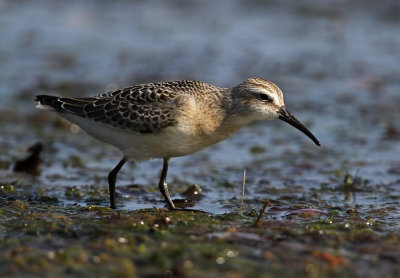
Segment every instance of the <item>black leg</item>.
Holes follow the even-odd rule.
[[[109,172],[108,179],[109,184],[110,202],[110,207],[113,209],[115,209],[115,186],[117,175],[120,170],[125,163],[126,163],[127,159],[124,157],[110,173]]]
[[[166,180],[170,158],[164,158],[163,168],[162,171],[160,179],[159,186],[160,191],[164,197],[168,204],[169,209],[172,210],[178,210],[196,212],[204,212],[200,210],[189,209],[181,208],[176,208],[169,194],[167,185]]]
[[[170,159],[171,158],[164,158],[163,167],[160,179],[159,186],[160,191],[164,197],[167,202],[170,209],[173,210],[175,209],[175,206],[170,196],[168,191],[168,187],[166,181],[167,174],[168,170],[168,166]]]

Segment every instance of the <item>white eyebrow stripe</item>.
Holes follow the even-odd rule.
[[[272,102],[278,103],[276,94],[274,91],[271,91],[271,87],[269,91],[268,89],[261,87],[257,87],[259,88],[254,88],[253,91],[256,92],[266,94],[274,101]]]
[[[268,93],[270,96],[271,91],[266,89],[267,88],[260,87],[256,87],[258,88],[254,88],[253,91],[261,93]]]

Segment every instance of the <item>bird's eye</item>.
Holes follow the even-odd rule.
[[[262,101],[267,102],[271,102],[272,99],[266,94],[264,94],[260,93],[259,95],[259,99]]]

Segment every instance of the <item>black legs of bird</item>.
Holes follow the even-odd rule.
[[[175,209],[175,206],[170,196],[168,191],[168,187],[166,181],[168,169],[170,158],[164,158],[163,165],[163,167],[159,183],[159,187],[160,191],[164,197],[167,202],[170,209],[173,210]]]
[[[168,169],[170,158],[164,158],[162,171],[159,183],[159,187],[160,191],[167,202],[168,204],[169,209],[174,210],[176,209],[174,204],[169,194],[168,187],[166,181]],[[117,175],[118,173],[126,162],[127,162],[127,158],[124,157],[110,173],[109,172],[108,178],[109,186],[110,202],[110,206],[113,210],[114,209],[116,208],[115,203],[115,187]]]
[[[110,207],[113,209],[115,209],[115,186],[117,175],[120,170],[125,163],[126,163],[127,159],[124,157],[110,173],[109,172],[108,179],[109,185],[110,203]]]

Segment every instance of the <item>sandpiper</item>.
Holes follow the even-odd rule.
[[[140,162],[152,158],[163,158],[163,166],[159,183],[159,188],[171,211],[176,208],[169,194],[166,179],[170,158],[183,156],[193,153],[215,144],[231,136],[241,128],[254,121],[280,119],[290,124],[301,131],[310,138],[320,147],[319,142],[309,130],[302,124],[285,108],[282,92],[274,83],[260,78],[250,78],[232,88],[221,88],[199,81],[181,81],[141,84],[86,98],[71,98],[43,95],[36,96],[37,108],[56,112],[62,117],[78,125],[89,134],[99,140],[112,145],[120,149],[124,156],[108,176],[110,200],[110,207],[115,209],[115,185],[118,172],[128,160]]]

